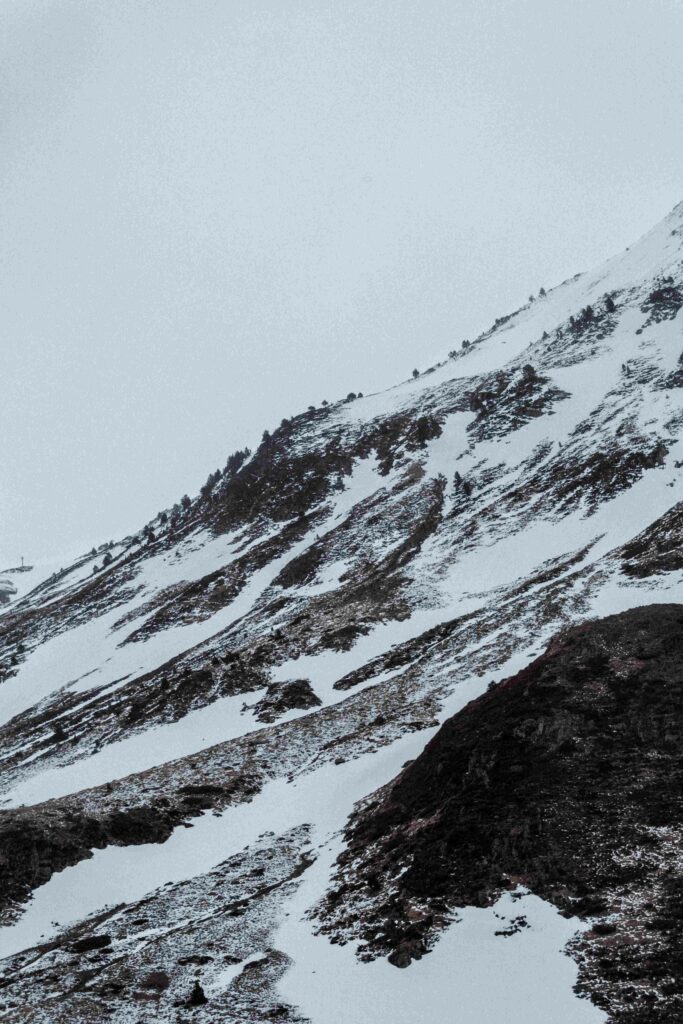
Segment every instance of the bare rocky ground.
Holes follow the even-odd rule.
[[[350,823],[334,886],[319,908],[323,930],[338,941],[362,935],[361,956],[387,955],[400,968],[422,957],[458,906],[493,904],[502,891],[522,886],[549,900],[569,915],[590,918],[593,927],[574,944],[581,967],[580,987],[618,1020],[657,1024],[679,1019],[683,1013],[682,937],[683,766],[680,755],[683,738],[683,605],[650,605],[573,628],[555,638],[544,654],[517,675],[503,681],[447,721],[418,758],[391,784],[371,797]]]

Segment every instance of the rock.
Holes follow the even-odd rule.
[[[596,922],[592,928],[593,932],[598,935],[607,935],[614,934],[617,930],[616,924],[612,922]]]
[[[394,966],[403,969],[408,967],[411,963],[413,959],[420,959],[424,951],[422,944],[413,940],[402,940],[388,957],[388,961]]]
[[[271,723],[291,709],[303,710],[321,705],[321,701],[314,692],[310,683],[307,679],[298,679],[284,682],[270,683],[264,697],[253,706],[254,715],[260,722]]]
[[[646,970],[651,994],[662,1003],[658,1017],[637,1017],[652,1024],[677,1019],[678,1004],[664,989],[668,977],[680,977],[680,950],[683,946],[682,880],[673,860],[680,855],[683,830],[683,605],[654,603],[577,626],[558,635],[536,661],[473,701],[445,723],[417,759],[351,819],[337,885],[326,897],[323,932],[350,938],[344,921],[363,921],[352,937],[366,942],[360,949],[369,957],[388,954],[391,964],[404,969],[417,955],[412,943],[428,938],[434,925],[411,921],[407,908],[416,903],[443,920],[436,907],[491,906],[513,878],[569,916],[609,913],[611,919],[593,922],[581,939],[581,991],[609,999],[610,1008],[630,1005],[629,980]],[[622,850],[647,851],[624,864]],[[517,919],[500,935],[510,935],[523,924]]]
[[[403,947],[399,946],[387,958],[389,963],[398,968],[407,968],[412,961],[412,959],[408,951]]]
[[[159,991],[163,991],[169,987],[170,979],[167,973],[162,970],[158,970],[149,973],[143,981],[143,985],[145,988],[152,989]]]
[[[105,948],[111,944],[111,936],[107,934],[97,935],[88,936],[73,943],[70,948],[72,952],[80,953]]]

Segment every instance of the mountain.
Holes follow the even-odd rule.
[[[683,588],[683,334],[683,209],[683,204],[623,254],[550,290],[455,349],[445,361],[378,395],[354,396],[293,416],[265,435],[256,452],[235,452],[197,495],[163,511],[133,537],[109,541],[51,575],[0,613],[0,900],[0,1019],[11,1021],[223,1021],[312,1020],[314,1024],[457,1020],[641,1024],[683,1019],[680,914],[680,661]]]

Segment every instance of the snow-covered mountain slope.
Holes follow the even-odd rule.
[[[354,397],[295,416],[265,436],[256,453],[237,452],[196,497],[160,514],[137,535],[89,554],[44,581],[0,614],[0,807],[0,890],[6,911],[0,937],[3,1019],[48,1021],[180,1019],[197,979],[208,1000],[196,1009],[210,1021],[311,1020],[316,1024],[441,1019],[464,991],[459,1021],[472,1024],[499,1019],[565,1023],[628,1018],[573,942],[576,964],[560,951],[586,923],[559,917],[548,891],[504,897],[493,908],[464,908],[454,923],[447,907],[433,952],[403,972],[384,959],[365,963],[353,953],[367,928],[353,913],[331,942],[305,914],[329,892],[353,804],[389,783],[407,760],[417,757],[443,721],[540,654],[557,631],[587,618],[618,613],[647,603],[683,601],[683,403],[683,203],[625,254],[540,296],[437,365],[381,394]],[[531,927],[501,932],[500,921],[518,918],[517,897]],[[507,976],[504,1005],[489,993],[496,978]],[[601,1000],[599,1007],[571,991],[581,969],[580,990]],[[548,965],[540,987],[530,957]]]

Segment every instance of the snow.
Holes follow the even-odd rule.
[[[324,566],[318,574],[314,583],[296,588],[298,596],[315,596],[336,589],[340,582],[341,577],[351,568],[352,563],[345,559],[339,559]]]
[[[616,614],[650,603],[683,603],[683,570],[666,574],[663,578],[649,579],[641,582],[624,579],[615,574],[599,587],[590,600],[590,616],[600,617]]]
[[[28,654],[17,675],[0,689],[0,722],[4,723],[65,686],[77,692],[113,684],[154,669],[225,628],[248,610],[289,556],[285,556],[257,573],[229,607],[200,623],[181,625],[155,634],[145,642],[120,646],[126,627],[116,627],[119,620],[166,587],[183,582],[191,582],[227,565],[254,544],[268,540],[268,535],[260,537],[247,547],[234,549],[239,540],[234,534],[216,537],[199,532],[181,543],[172,553],[162,552],[143,561],[137,575],[131,583],[137,592],[130,600],[99,616],[47,640]],[[78,575],[85,578],[92,573],[83,568]],[[135,629],[145,620],[136,620]]]
[[[672,488],[680,490],[683,475],[675,463],[683,460],[683,441],[672,446],[663,467],[649,470],[635,485],[602,504],[591,517],[580,513],[553,520],[537,516],[531,529],[525,526],[506,536],[484,537],[476,549],[455,558],[450,551],[450,566],[442,587],[442,598],[452,612],[459,608],[459,600],[473,591],[489,590],[522,578],[543,563],[593,543],[591,561],[629,540],[672,506]],[[583,364],[556,370],[551,375],[554,385],[570,393],[571,397],[556,404],[554,416],[534,419],[501,443],[497,440],[479,443],[473,451],[468,450],[469,441],[464,432],[464,413],[449,417],[443,435],[430,443],[426,464],[429,474],[442,473],[450,481],[456,468],[465,478],[477,463],[498,464],[508,447],[513,451],[516,465],[530,456],[538,444],[548,440],[557,445],[600,404],[608,388],[618,385],[622,362],[637,354],[643,343],[637,335],[620,334],[619,344],[604,349],[588,374]],[[414,573],[435,577],[444,559],[443,540],[438,537],[425,545],[414,568]],[[664,392],[648,394],[647,416],[650,423],[665,422],[671,415],[668,396]],[[664,326],[664,360],[667,370],[675,360],[680,343],[670,323]],[[504,488],[504,478],[495,481],[498,489]],[[514,523],[507,522],[500,529],[514,529]],[[516,475],[515,469],[508,471],[512,482]],[[639,410],[634,402],[633,413]]]
[[[102,559],[102,554],[88,557],[81,552],[74,551],[59,557],[41,560],[35,563],[30,570],[20,573],[12,574],[11,578],[17,587],[18,595],[10,604],[0,609],[0,616],[4,613],[13,612],[21,601],[34,602],[31,593],[34,589],[51,578],[55,574],[61,572],[63,568],[68,568],[67,574],[50,588],[50,595],[55,594],[63,595],[66,591],[76,587],[82,581],[92,575],[93,565]],[[83,565],[78,566],[72,565],[85,558]]]
[[[19,674],[0,689],[0,713],[6,722],[64,685],[79,692],[103,685],[116,687],[129,678],[147,672],[225,628],[249,612],[285,564],[338,524],[355,506],[388,484],[378,473],[375,457],[357,462],[344,490],[337,494],[324,523],[310,531],[284,554],[253,574],[246,586],[229,606],[202,623],[179,626],[154,635],[145,642],[116,647],[113,626],[125,611],[121,607],[45,642],[29,655]],[[178,721],[140,731],[70,765],[53,767],[26,778],[0,800],[3,807],[54,799],[83,788],[84,778],[90,787],[155,766],[169,759],[189,755],[262,727],[251,714],[241,715],[245,695],[221,698],[208,706],[193,710]],[[182,565],[183,578],[196,573],[199,578],[214,568],[217,557],[221,565],[230,550],[230,541],[221,537],[212,542],[197,536],[185,544],[177,559]],[[145,566],[147,586],[159,588],[177,576],[176,559],[163,554]],[[294,709],[279,720],[288,721],[307,713]],[[328,572],[343,572],[344,563],[336,563]],[[249,697],[258,700],[265,690]],[[326,588],[330,577],[319,581]],[[335,701],[346,695],[334,692]]]
[[[62,926],[109,906],[138,899],[161,885],[189,878],[208,870],[253,842],[265,829],[280,833],[297,825],[312,821],[325,831],[338,826],[343,817],[368,790],[393,777],[405,760],[418,753],[424,738],[412,734],[376,755],[369,755],[343,765],[327,765],[290,783],[280,779],[269,782],[251,802],[229,807],[221,816],[205,814],[196,819],[191,830],[179,826],[165,843],[94,850],[92,857],[53,876],[51,880],[36,890],[23,915],[14,926],[0,928],[0,957],[5,957],[56,933],[55,920]]]
[[[442,475],[451,485],[455,470],[460,468],[460,461],[470,448],[471,439],[467,433],[467,427],[475,417],[472,412],[466,413],[454,413],[447,417],[440,436],[431,440],[428,444],[427,455],[424,465],[426,475],[432,479]],[[445,516],[448,512],[448,506],[444,511]]]
[[[458,556],[451,550],[447,559],[443,547],[447,542],[438,537],[426,543],[411,570],[415,578],[442,579],[432,588],[431,607],[415,609],[407,619],[381,623],[356,641],[350,649],[331,657],[329,652],[303,656],[286,662],[273,671],[273,679],[283,680],[297,676],[310,679],[317,695],[326,705],[339,699],[332,686],[338,679],[388,651],[394,645],[406,641],[443,622],[481,607],[495,588],[514,583],[530,575],[545,563],[589,547],[587,558],[590,563],[629,540],[672,506],[672,485],[680,489],[683,473],[674,463],[683,459],[683,442],[678,441],[672,448],[664,466],[649,470],[635,485],[602,504],[592,516],[575,514],[554,520],[537,518],[532,529],[524,528],[504,536],[497,536]],[[443,434],[429,445],[426,463],[430,473],[452,473],[457,465],[466,474],[472,456],[456,457],[463,439],[463,414],[454,414],[448,421]],[[531,451],[538,442],[540,420],[536,420],[518,432],[522,457],[526,447]],[[566,419],[577,422],[589,413],[595,395],[581,396],[580,409],[567,412]],[[632,599],[639,603],[646,599],[639,590]],[[493,448],[497,442],[486,442]]]
[[[3,807],[37,803],[81,790],[85,779],[89,788],[126,775],[144,771],[168,760],[170,755],[175,759],[196,753],[213,745],[245,734],[263,727],[250,712],[241,713],[246,694],[218,698],[211,704],[191,711],[178,721],[146,729],[109,744],[91,756],[82,758],[72,764],[50,768],[34,776],[30,776],[0,798]],[[248,696],[256,701],[266,694],[264,689]]]
[[[576,965],[562,949],[581,928],[580,921],[563,918],[554,907],[532,895],[504,895],[492,909],[467,907],[458,911],[459,923],[451,925],[440,937],[433,951],[406,969],[397,969],[383,959],[361,964],[355,957],[355,943],[340,947],[313,933],[312,923],[302,916],[324,889],[328,874],[342,845],[338,839],[325,846],[289,905],[289,917],[274,938],[274,946],[289,953],[295,961],[278,985],[282,999],[294,1005],[315,1024],[376,1024],[380,1020],[398,1024],[417,1024],[422,1021],[451,1024],[600,1024],[607,1016],[586,1000],[578,999],[572,990],[578,973]],[[526,917],[529,927],[508,938],[494,934],[519,914]]]
[[[405,736],[378,751],[338,765],[329,763],[288,783],[284,777],[267,782],[251,802],[229,806],[220,816],[206,813],[195,819],[192,828],[177,827],[165,843],[94,850],[91,858],[56,874],[35,891],[22,916],[13,926],[0,927],[0,959],[55,934],[60,927],[115,904],[134,901],[162,885],[190,878],[206,871],[246,847],[267,830],[279,833],[304,823],[313,823],[323,837],[342,827],[355,802],[394,777],[406,761],[418,755],[437,728]],[[458,711],[485,689],[486,681],[476,676],[461,681],[442,708],[441,721]],[[501,667],[507,675],[519,670],[528,660],[528,651],[520,651]],[[148,740],[156,730],[148,730]]]
[[[547,562],[571,555],[588,546],[587,560],[591,563],[629,540],[672,506],[672,484],[680,489],[683,474],[674,464],[683,458],[683,442],[679,441],[671,450],[664,466],[648,471],[635,485],[602,504],[592,516],[574,514],[554,521],[537,518],[532,529],[524,528],[505,536],[496,536],[488,545],[485,540],[474,549],[446,560],[441,537],[426,543],[411,570],[414,578],[442,579],[432,588],[431,607],[415,609],[407,619],[381,623],[359,638],[349,650],[331,657],[329,652],[302,656],[284,663],[271,673],[277,681],[299,676],[310,679],[317,695],[326,705],[338,699],[332,685],[339,679],[389,650],[394,644],[402,643],[447,620],[475,610],[487,602],[491,591],[527,577]],[[437,441],[443,443],[429,449],[427,464],[432,472],[444,472],[458,445],[462,423],[457,421]],[[641,604],[645,599],[639,590],[633,600]],[[468,465],[464,458],[453,465]],[[440,567],[445,563],[449,565],[445,573]]]
[[[539,340],[544,330],[564,322],[588,304],[598,304],[607,292],[628,291],[635,286],[643,291],[643,283],[679,271],[681,256],[680,234],[683,230],[683,204],[679,204],[671,213],[627,250],[588,272],[578,275],[549,290],[545,296],[515,312],[510,319],[481,341],[466,350],[459,351],[455,359],[448,359],[432,370],[384,391],[342,404],[333,413],[335,422],[346,423],[389,415],[408,407],[419,405],[421,393],[451,380],[490,372],[503,368],[518,359],[527,348]],[[641,326],[643,318],[641,314],[637,327]]]
[[[0,691],[0,725],[63,687],[82,692],[95,686],[109,686],[123,679],[149,672],[227,628],[248,614],[285,565],[332,529],[356,505],[387,485],[387,480],[377,474],[377,460],[373,457],[358,462],[347,481],[346,488],[337,494],[324,524],[313,529],[280,556],[252,574],[245,586],[229,605],[200,622],[177,625],[154,634],[145,641],[121,646],[120,630],[115,629],[115,623],[140,603],[142,597],[139,593],[126,604],[46,641],[28,655],[16,676],[4,684]],[[167,585],[170,575],[167,559],[160,556],[152,565],[144,567],[147,587],[160,588]],[[194,567],[202,576],[208,568],[204,553],[200,553],[201,569]],[[187,573],[188,567],[186,559],[182,572]]]
[[[214,975],[210,984],[205,984],[205,991],[209,997],[215,994],[225,991],[229,986],[244,970],[248,965],[262,959],[266,954],[266,950],[256,952],[237,964],[232,964],[224,968]]]
[[[335,860],[344,846],[339,833],[357,796],[337,791],[327,803],[324,819],[316,818],[317,858],[287,905],[287,916],[270,944],[288,954],[293,963],[277,986],[283,1000],[297,1007],[315,1024],[376,1024],[380,1019],[396,1024],[416,1024],[421,1021],[468,1024],[601,1024],[607,1015],[572,992],[579,970],[563,950],[569,940],[586,925],[575,919],[565,919],[551,905],[530,894],[505,894],[491,909],[461,908],[430,954],[401,971],[383,959],[364,964],[355,959],[357,944],[333,945],[324,935],[315,935],[316,924],[305,916],[326,891]],[[441,713],[442,720],[457,712],[485,688],[481,679],[471,679],[457,687]],[[401,750],[401,764],[410,758],[410,736],[374,756],[372,782],[366,792],[383,785],[390,773],[374,770],[375,765]],[[520,651],[500,667],[504,676],[513,674],[527,664],[531,651]],[[521,914],[526,917],[529,927],[508,938],[494,935]],[[420,751],[427,737],[422,733],[414,746]]]

